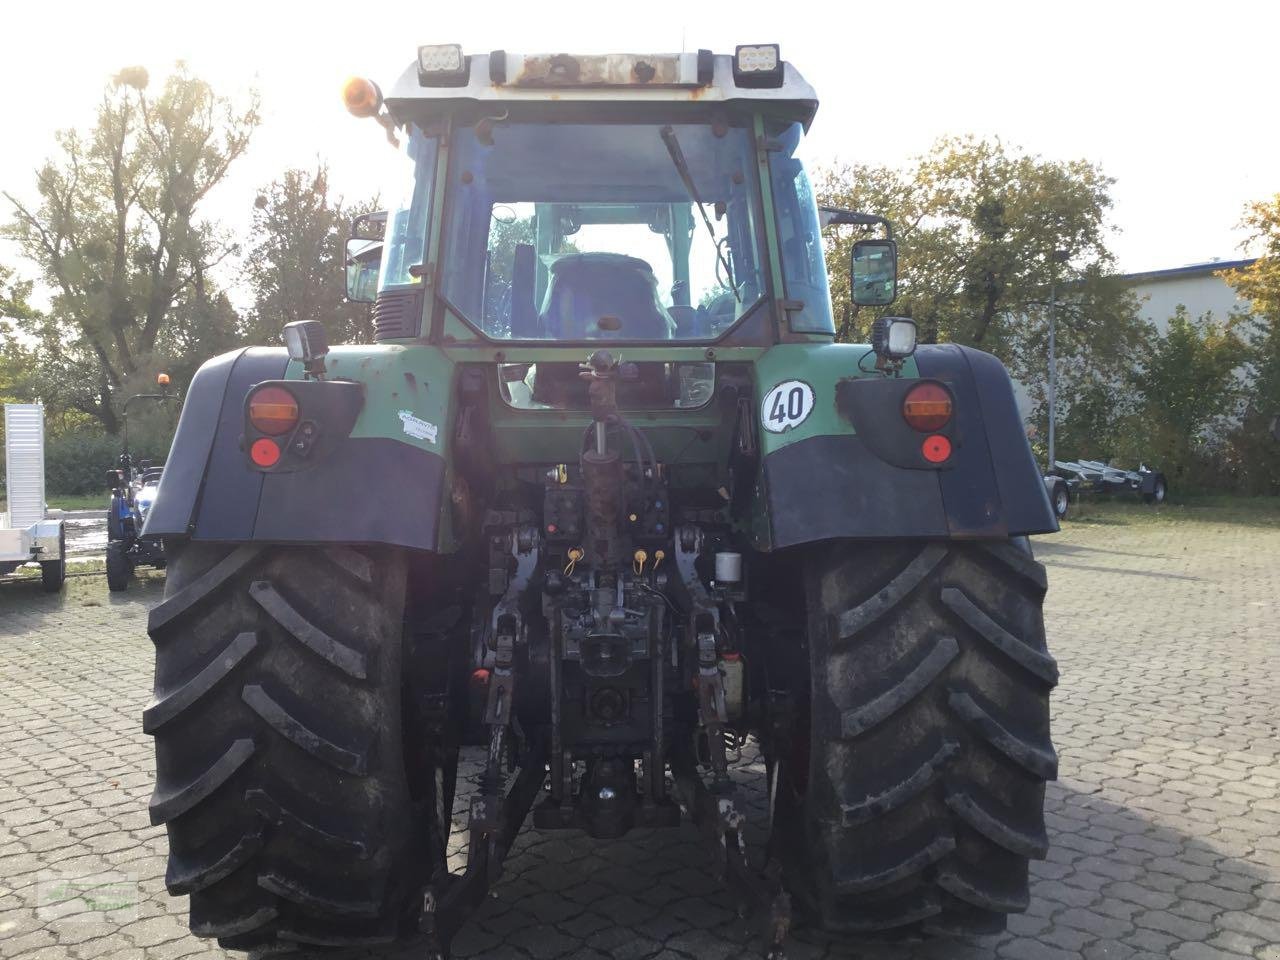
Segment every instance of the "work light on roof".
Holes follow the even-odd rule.
[[[457,44],[419,45],[418,52],[418,67],[419,79],[422,84],[439,86],[465,84],[467,77],[467,64],[461,46]]]
[[[780,55],[780,47],[776,43],[736,46],[733,64],[734,82],[741,87],[781,87],[783,79],[783,62]]]

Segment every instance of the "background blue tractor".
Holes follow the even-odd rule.
[[[165,564],[163,542],[142,540],[140,536],[148,512],[157,492],[164,467],[146,459],[135,462],[129,450],[128,429],[129,404],[139,400],[163,402],[179,400],[177,394],[169,391],[169,375],[162,373],[156,378],[161,392],[133,395],[126,400],[123,413],[123,449],[116,468],[108,471],[107,478],[111,494],[108,512],[108,540],[106,554],[106,573],[109,590],[115,592],[126,590],[135,568],[140,565],[163,568]]]

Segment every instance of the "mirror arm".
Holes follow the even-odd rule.
[[[819,207],[819,213],[823,226],[840,225],[883,226],[886,233],[886,239],[893,239],[892,225],[889,220],[879,215],[859,212],[830,207]]]

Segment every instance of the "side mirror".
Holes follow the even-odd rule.
[[[353,237],[347,240],[345,247],[346,293],[348,301],[361,303],[373,303],[376,298],[383,244],[381,240],[366,239]]]
[[[891,304],[896,296],[896,241],[884,239],[857,240],[852,249],[850,272],[852,297],[855,306],[885,306]]]
[[[124,485],[120,471],[116,470],[107,470],[106,473],[107,486],[109,490],[113,491]]]

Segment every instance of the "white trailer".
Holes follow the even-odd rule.
[[[0,514],[0,575],[9,573],[28,562],[40,563],[44,589],[49,592],[59,592],[65,581],[65,532],[63,520],[47,518],[45,502],[44,439],[43,407],[39,404],[4,404],[5,432],[7,513]]]

